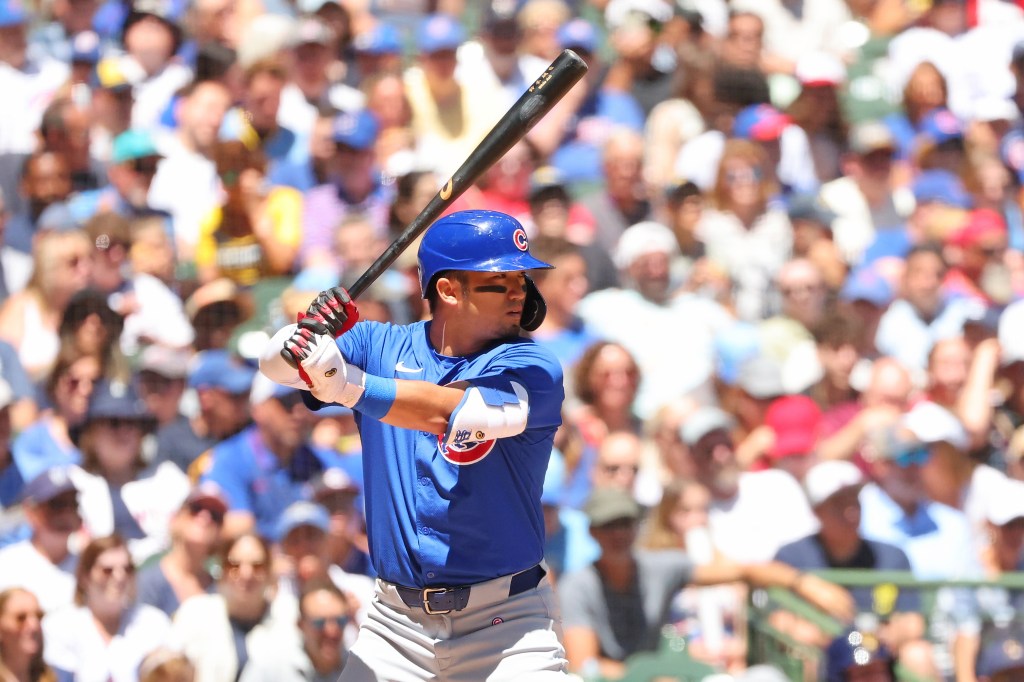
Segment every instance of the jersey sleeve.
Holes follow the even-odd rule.
[[[509,345],[489,362],[479,375],[461,378],[478,387],[495,391],[514,400],[513,381],[525,389],[528,396],[529,412],[527,428],[558,427],[561,423],[561,410],[564,397],[562,366],[550,351],[532,342],[524,342]]]

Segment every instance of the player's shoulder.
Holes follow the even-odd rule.
[[[513,337],[498,345],[489,353],[491,360],[503,363],[509,367],[539,367],[558,377],[562,376],[562,367],[557,357],[547,346],[540,344],[529,338],[521,337]]]

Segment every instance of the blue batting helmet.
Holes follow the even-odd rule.
[[[438,220],[426,232],[418,250],[419,273],[422,297],[426,298],[430,283],[439,272],[451,270],[482,272],[510,272],[554,267],[531,256],[528,249],[528,238],[522,225],[515,219],[503,213],[486,210],[468,210],[453,213]]]

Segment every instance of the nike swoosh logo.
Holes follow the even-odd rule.
[[[413,373],[422,371],[422,368],[415,368],[407,367],[404,363],[404,361],[399,361],[395,367],[396,371],[400,372]]]

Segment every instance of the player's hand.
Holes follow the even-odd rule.
[[[327,328],[318,322],[309,318],[304,318],[299,323],[291,337],[284,344],[284,348],[298,363],[298,373],[316,398],[325,403],[337,403],[351,407],[358,399],[362,392],[362,373],[358,368],[350,367],[341,354],[334,337],[327,333]],[[350,379],[359,380],[355,383],[350,383]]]
[[[314,320],[325,328],[325,333],[337,338],[354,326],[359,317],[358,308],[345,288],[341,287],[336,287],[323,291],[311,302],[304,315],[304,319]]]

